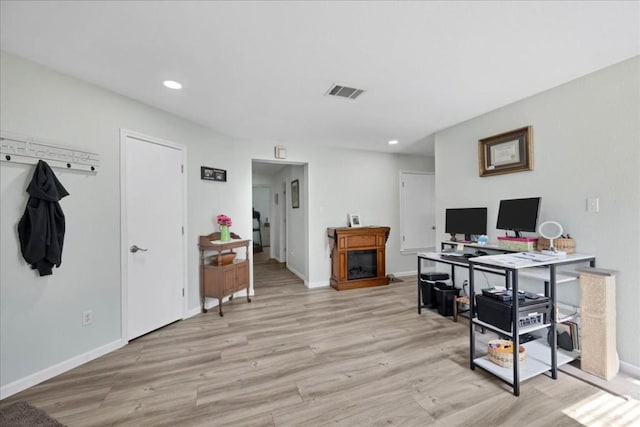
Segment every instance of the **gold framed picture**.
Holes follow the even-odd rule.
[[[478,140],[479,168],[479,173],[480,177],[516,172],[533,170],[533,152],[532,125],[482,139]]]

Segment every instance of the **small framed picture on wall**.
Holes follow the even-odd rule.
[[[204,180],[216,181],[225,182],[227,181],[227,171],[225,170],[214,168],[203,166],[201,166],[201,179]]]

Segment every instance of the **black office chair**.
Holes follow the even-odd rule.
[[[254,223],[253,228],[254,236],[255,238],[255,232],[258,232],[257,239],[254,239],[254,252],[262,252],[262,246],[261,227],[260,212],[252,208],[252,212]],[[257,226],[255,225],[257,221]]]

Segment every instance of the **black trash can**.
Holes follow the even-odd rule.
[[[419,282],[419,286],[421,287],[422,303],[423,307],[437,308],[436,296],[434,286],[437,282],[441,282],[449,280],[449,274],[443,273],[426,273],[420,275]]]
[[[438,313],[443,316],[453,316],[453,304],[454,298],[459,295],[460,289],[454,287],[445,283],[437,282],[434,286],[435,293],[437,305]]]

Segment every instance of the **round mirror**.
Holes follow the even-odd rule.
[[[538,231],[541,236],[547,239],[551,240],[555,239],[559,237],[563,234],[563,229],[561,225],[557,222],[553,221],[545,221],[539,225]]]

